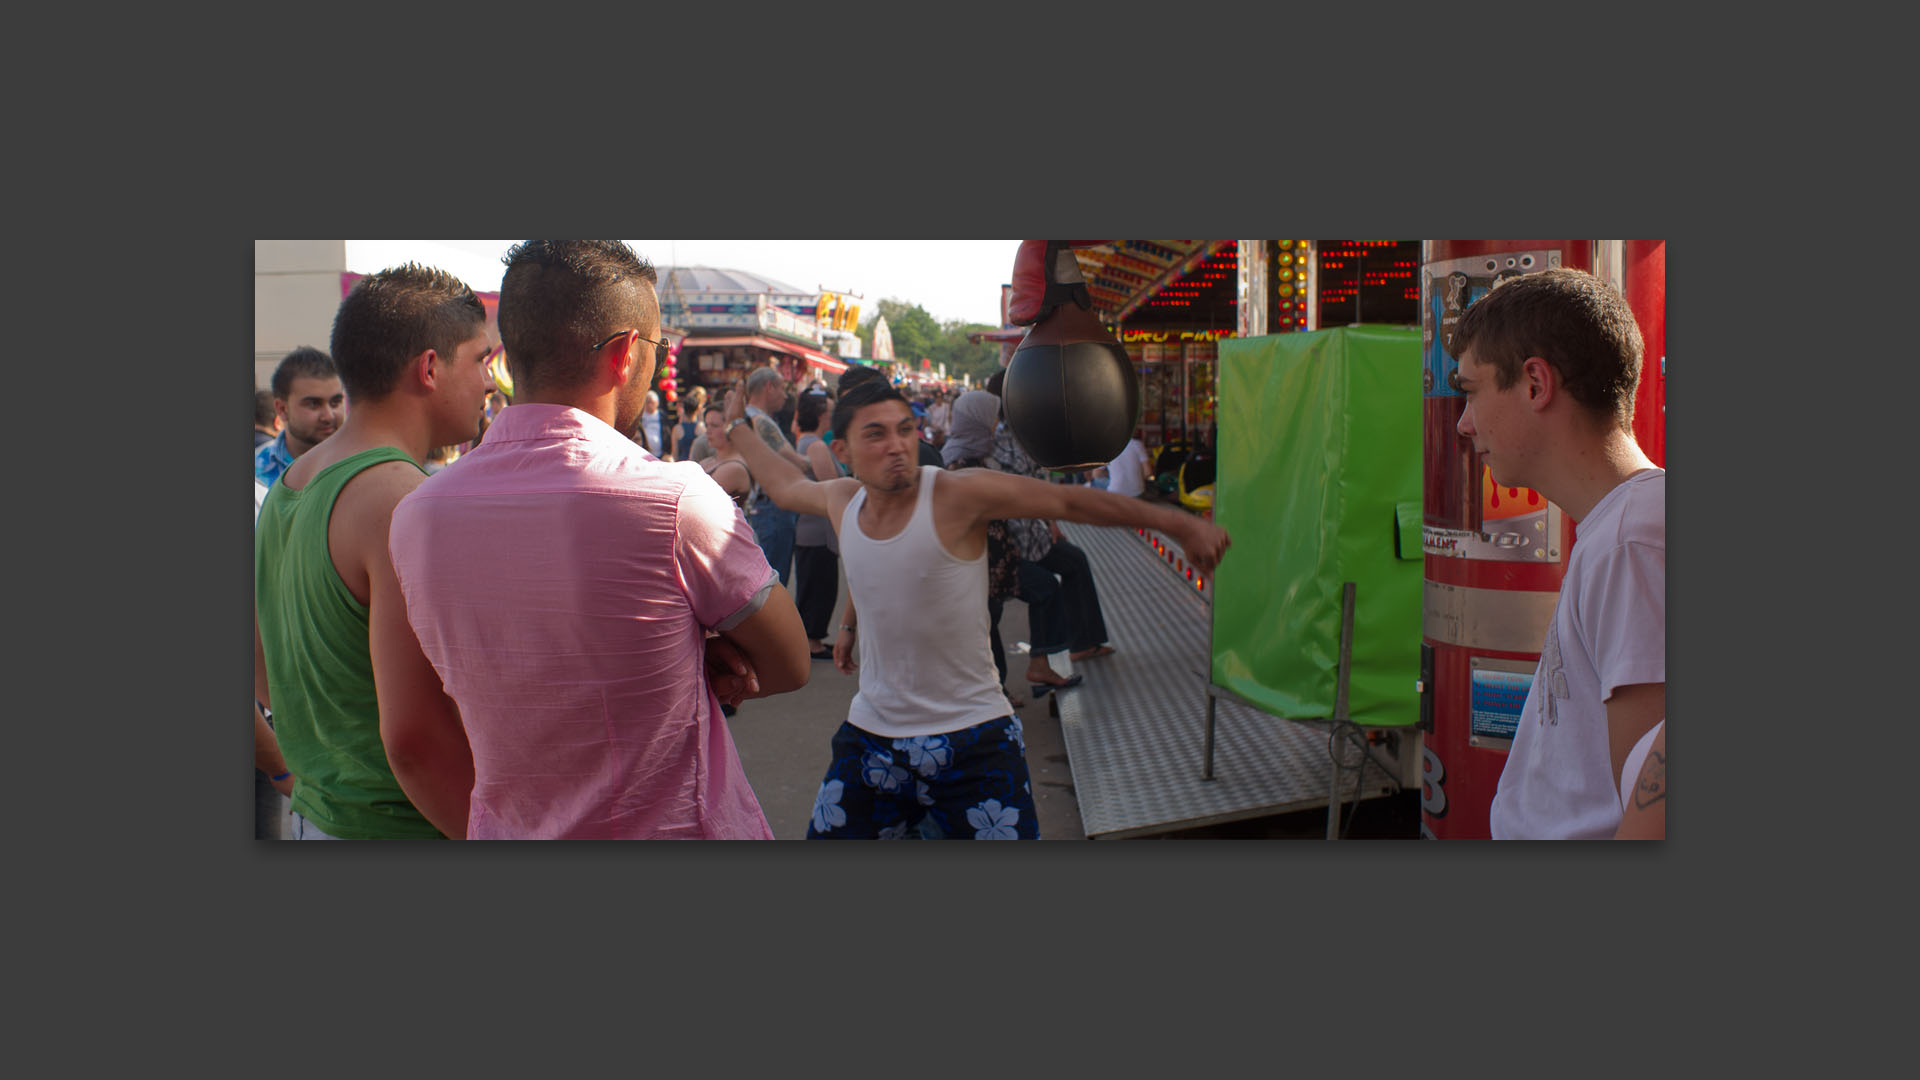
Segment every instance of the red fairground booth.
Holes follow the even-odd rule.
[[[1490,807],[1535,669],[1576,533],[1565,513],[1532,490],[1498,486],[1457,427],[1465,401],[1452,379],[1458,364],[1448,347],[1459,314],[1507,277],[1563,266],[1588,271],[1618,287],[1635,313],[1646,346],[1633,426],[1635,438],[1653,461],[1664,468],[1664,241],[1529,240],[1525,241],[1427,241],[1423,247],[1420,293],[1424,359],[1424,583],[1420,726],[1425,732],[1422,775],[1422,835],[1431,838],[1488,838]]]

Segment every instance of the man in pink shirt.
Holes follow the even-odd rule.
[[[473,751],[468,838],[773,838],[721,716],[720,701],[797,690],[811,669],[800,617],[734,503],[696,463],[664,463],[625,436],[638,417],[662,347],[655,270],[619,241],[529,241],[508,251],[498,321],[517,395],[476,448],[425,482],[395,509],[389,544],[412,628],[459,710]],[[434,762],[421,762],[404,782],[433,783]],[[735,649],[746,660],[737,679],[723,669]]]

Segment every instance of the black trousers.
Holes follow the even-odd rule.
[[[1075,652],[1093,649],[1109,640],[1090,563],[1084,550],[1063,539],[1055,543],[1047,555],[1038,562],[1041,567],[1059,577],[1067,618],[1069,650]]]
[[[829,633],[831,620],[838,598],[839,579],[837,554],[826,545],[814,546],[795,546],[794,554],[795,605],[801,617],[807,638],[831,643],[834,639]]]

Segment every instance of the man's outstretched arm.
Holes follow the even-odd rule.
[[[1090,524],[1159,529],[1176,540],[1195,569],[1210,573],[1217,565],[1231,541],[1226,532],[1212,523],[1183,511],[1083,485],[1064,485],[977,468],[950,474],[970,507],[979,518],[1031,518],[1064,520]]]

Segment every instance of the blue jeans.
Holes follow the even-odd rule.
[[[775,570],[783,587],[788,584],[794,548],[796,514],[781,508],[764,496],[754,502],[747,516],[748,522],[771,567]]]

